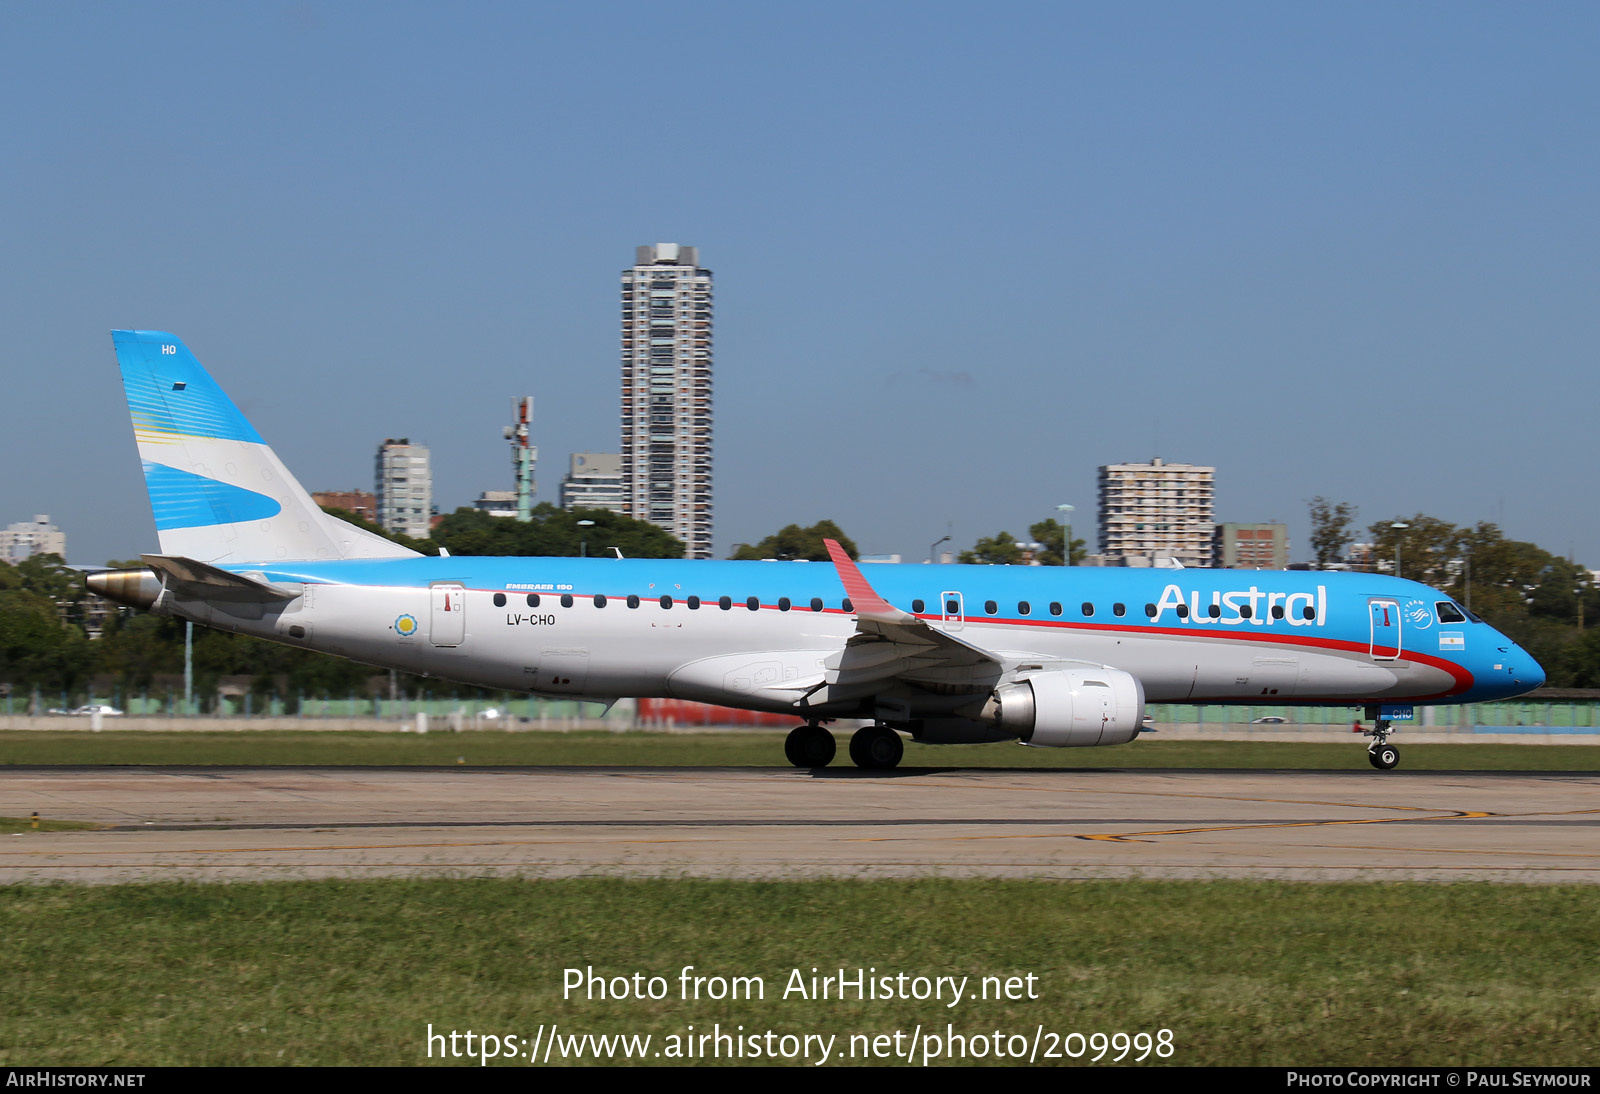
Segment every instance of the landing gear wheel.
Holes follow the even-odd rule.
[[[1394,731],[1389,720],[1376,717],[1380,712],[1378,708],[1368,707],[1368,716],[1374,718],[1373,729],[1364,734],[1374,738],[1368,749],[1368,760],[1374,768],[1381,770],[1390,770],[1397,766],[1399,761],[1398,749],[1389,743],[1389,738]]]
[[[904,748],[902,740],[897,733],[885,726],[876,725],[858,730],[852,737],[849,747],[851,759],[859,767],[870,769],[887,770],[895,768],[903,756]]]
[[[785,755],[792,765],[801,768],[818,768],[827,766],[836,755],[836,744],[832,734],[818,725],[809,724],[795,728],[788,736],[785,745]]]

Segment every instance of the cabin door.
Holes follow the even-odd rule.
[[[1399,658],[1402,648],[1402,623],[1398,602],[1389,599],[1371,598],[1369,602],[1370,632],[1370,654],[1375,661],[1391,661]]]

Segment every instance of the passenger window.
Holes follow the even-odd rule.
[[[1148,603],[1144,606],[1144,610],[1147,617],[1153,619],[1156,615],[1156,606],[1152,603]]]
[[[778,607],[780,611],[789,611],[792,605],[789,597],[780,597],[778,603]]]
[[[1248,605],[1242,605],[1239,609],[1239,614],[1242,619],[1250,619],[1252,616],[1252,608]]]
[[[824,608],[823,600],[819,597],[813,597],[810,602],[810,607],[813,612],[822,612]]]
[[[598,608],[602,608],[606,606],[607,600],[606,596],[603,594],[595,594],[593,597],[594,606]]]
[[[959,614],[960,610],[960,605],[958,600],[954,599],[950,599],[946,601],[945,610],[946,614],[953,616]]]
[[[731,609],[732,605],[731,597],[727,596],[723,596],[719,598],[718,605],[720,609],[726,611]]]
[[[1304,620],[1314,620],[1316,615],[1314,607],[1308,605],[1303,609],[1302,613]]]
[[[986,614],[993,615],[997,613],[997,603],[991,600],[990,601],[986,601],[984,606]]]
[[[920,599],[914,599],[912,603],[912,608],[913,614],[922,614],[925,609],[925,602]]]
[[[1084,617],[1091,617],[1094,615],[1095,611],[1094,605],[1090,602],[1084,602],[1081,606],[1081,612]]]
[[[629,595],[626,600],[627,606],[631,609],[637,609],[640,605],[640,598],[636,595]]]
[[[699,597],[695,596],[689,596],[686,601],[686,606],[691,610],[698,610],[701,605],[701,601]]]
[[[1051,602],[1050,607],[1050,614],[1053,616],[1061,616],[1063,609],[1061,603],[1057,602]]]
[[[1212,603],[1208,608],[1208,614],[1211,619],[1218,619],[1221,615],[1221,608],[1219,603]]]
[[[673,598],[669,595],[662,595],[659,600],[660,606],[664,609],[670,609],[673,605]]]
[[[746,604],[749,611],[758,611],[760,607],[760,599],[752,596],[747,599]]]
[[[1018,611],[1019,615],[1026,616],[1031,613],[1031,607],[1029,602],[1025,601],[1020,601],[1018,604]]]
[[[526,602],[529,607],[538,607],[540,600],[539,595],[531,593],[526,596]]]
[[[841,600],[842,610],[847,613],[852,613],[854,612],[852,601],[847,597]]]
[[[1282,620],[1285,616],[1283,605],[1273,605],[1271,609],[1272,618]]]
[[[560,598],[560,603],[563,608],[569,608],[573,606],[573,598],[571,594],[562,594]]]
[[[1114,616],[1119,617],[1125,616],[1126,610],[1124,603],[1114,603],[1113,608],[1113,612]]]
[[[1183,604],[1176,605],[1176,613],[1180,619],[1187,619],[1189,616],[1189,609],[1187,605]]]
[[[493,602],[496,607],[504,607],[507,602],[506,594],[498,592],[493,595]]]

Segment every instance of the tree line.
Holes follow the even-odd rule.
[[[1311,541],[1318,568],[1359,568],[1398,575],[1442,590],[1523,647],[1546,669],[1548,687],[1600,688],[1600,591],[1588,569],[1531,543],[1508,539],[1493,522],[1461,527],[1421,513],[1370,523],[1362,555],[1351,554],[1357,537],[1356,507],[1318,497],[1310,501]]]
[[[82,575],[54,555],[39,555],[13,566],[0,561],[0,690],[11,696],[13,707],[26,709],[36,692],[45,708],[97,697],[181,694],[186,624],[182,621],[114,605],[106,615],[98,640],[88,638],[89,611],[94,601],[86,591]],[[517,522],[464,507],[445,517],[424,540],[388,533],[355,514],[329,508],[332,515],[426,554],[541,556],[612,555],[614,546],[626,557],[682,558],[684,544],[656,526],[603,510],[563,510],[544,503],[535,509],[530,522]],[[192,650],[193,690],[203,710],[212,710],[223,677],[249,677],[253,709],[264,709],[268,700],[277,697],[292,710],[299,697],[387,696],[391,680],[368,666],[332,656],[196,626]],[[453,685],[397,673],[392,681],[399,694],[413,696]],[[108,568],[142,567],[139,560],[111,560]]]
[[[1392,573],[1397,556],[1402,576],[1439,588],[1526,648],[1546,669],[1550,686],[1600,688],[1600,592],[1586,569],[1530,543],[1508,540],[1493,523],[1461,527],[1419,513],[1369,525],[1370,552],[1360,565]],[[185,626],[181,621],[121,608],[108,612],[99,640],[88,638],[89,605],[81,574],[51,554],[8,565],[0,561],[0,685],[14,697],[40,692],[52,706],[61,695],[85,699],[94,685],[102,695],[157,695],[182,677]],[[656,526],[604,510],[562,510],[547,504],[536,507],[530,522],[517,522],[464,507],[444,518],[424,541],[390,534],[349,513],[330,513],[427,554],[531,556],[612,555],[614,547],[628,558],[682,558],[684,544]],[[196,627],[193,652],[195,693],[209,707],[222,677],[250,677],[257,710],[270,698],[366,696],[376,687],[385,695],[390,683],[367,666],[326,655]],[[857,545],[834,521],[824,520],[805,528],[793,523],[754,545],[739,545],[732,558],[828,561],[824,539],[836,539],[854,559]],[[1318,498],[1310,503],[1315,566],[1346,568],[1357,532],[1355,507]],[[1025,547],[1003,530],[959,553],[962,563],[1018,564]],[[1041,565],[1064,565],[1066,527],[1051,518],[1028,527]],[[413,696],[440,683],[401,675],[393,681],[400,693]],[[1070,550],[1074,564],[1084,558],[1084,540],[1073,538]]]

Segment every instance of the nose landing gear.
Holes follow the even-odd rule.
[[[1399,761],[1399,753],[1397,748],[1388,742],[1388,738],[1392,732],[1389,721],[1384,719],[1375,719],[1373,729],[1363,734],[1374,738],[1368,749],[1368,759],[1372,766],[1380,770],[1390,770],[1396,767]]]

